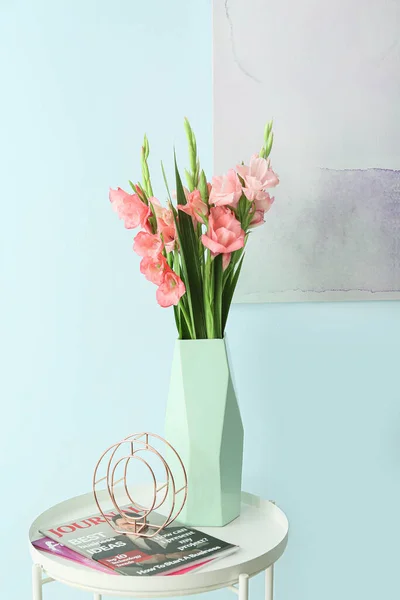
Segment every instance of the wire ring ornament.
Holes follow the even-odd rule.
[[[130,533],[142,537],[151,538],[174,521],[183,509],[187,496],[187,477],[184,465],[176,450],[167,441],[157,434],[145,432],[130,435],[109,447],[102,455],[96,465],[93,476],[93,492],[96,504],[101,514],[110,526],[118,533]],[[131,494],[127,479],[128,467],[131,461],[136,461],[147,468],[152,484],[152,494],[150,502],[145,506],[135,501]],[[129,530],[116,525],[109,512],[101,507],[99,484],[105,481],[105,491],[114,508],[128,524]],[[156,442],[164,444],[174,464],[174,473],[164,457],[155,446]],[[154,468],[149,464],[150,456],[158,462],[163,474],[163,482],[158,484]],[[163,506],[166,513],[165,519],[161,524],[152,522],[152,513]],[[116,488],[117,484],[122,484],[118,489],[125,498],[124,506],[121,506],[121,493],[116,498]],[[123,469],[123,477],[116,478],[117,468]],[[123,457],[117,457],[118,450],[123,452]],[[171,505],[166,509],[167,499]],[[106,475],[100,476],[105,469]],[[126,503],[132,505],[127,509]]]

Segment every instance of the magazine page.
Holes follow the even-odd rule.
[[[46,530],[42,530],[42,534],[103,565],[125,575],[147,576],[152,575],[166,575],[188,567],[203,564],[212,558],[224,556],[237,548],[233,545],[196,530],[187,528],[175,523],[149,539],[135,535],[133,526],[119,513],[111,511],[106,515],[119,527],[128,531],[131,529],[133,533],[119,534],[109,525],[103,516],[94,515],[52,527]],[[131,507],[122,507],[131,516],[137,516],[137,512]],[[154,513],[151,520],[154,521]]]

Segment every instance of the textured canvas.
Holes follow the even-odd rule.
[[[280,175],[281,183],[275,191],[276,200],[266,218],[266,224],[252,233],[235,300],[241,302],[324,300],[400,299],[400,31],[400,1],[334,0],[328,3],[308,0],[300,4],[292,0],[214,0],[214,152],[215,172],[219,173],[242,160],[248,161],[254,150],[261,146],[264,122],[274,117],[275,142],[272,157],[273,168]]]

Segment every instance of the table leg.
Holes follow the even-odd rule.
[[[94,600],[102,600],[102,598],[101,594],[95,593],[94,596]]]
[[[33,600],[42,600],[42,569],[40,565],[34,564],[32,567],[32,596]]]
[[[238,594],[239,600],[248,600],[249,577],[247,574],[240,574],[239,577],[239,581]]]
[[[273,587],[274,573],[273,569],[274,569],[273,565],[271,565],[265,572],[265,600],[273,600]]]

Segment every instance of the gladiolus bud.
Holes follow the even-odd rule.
[[[186,117],[184,120],[184,127],[188,142],[189,158],[190,166],[192,173],[193,186],[191,189],[191,192],[197,184],[198,165],[197,154],[197,146],[195,136],[189,122]]]
[[[185,169],[185,175],[188,186],[190,192],[193,191],[195,186],[194,183],[192,175]]]
[[[202,198],[204,202],[208,202],[208,196],[209,198],[207,180],[204,171],[202,170],[200,174],[199,181],[199,190]]]
[[[273,121],[272,120],[266,123],[264,133],[264,138],[265,144],[266,144],[272,130],[273,125]]]
[[[265,154],[265,158],[268,158],[272,148],[274,136],[273,132],[271,130],[268,140],[266,141]]]

